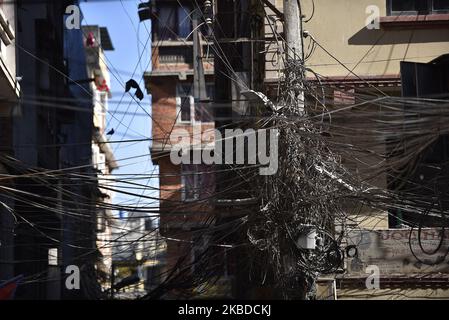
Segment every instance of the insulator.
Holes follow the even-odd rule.
[[[213,2],[209,0],[206,0],[204,3],[204,11],[205,23],[209,25],[212,25],[214,17],[213,6]]]

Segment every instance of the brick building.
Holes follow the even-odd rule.
[[[171,270],[176,266],[180,269],[187,268],[186,274],[195,271],[188,266],[198,258],[194,255],[199,250],[192,244],[199,241],[195,237],[195,231],[204,228],[209,223],[214,211],[213,200],[209,197],[214,194],[215,180],[212,166],[200,164],[174,164],[169,155],[177,141],[170,133],[179,132],[199,148],[209,141],[202,140],[203,133],[214,130],[213,111],[209,103],[204,98],[201,102],[195,95],[195,82],[198,78],[195,67],[201,69],[201,80],[208,99],[213,99],[214,91],[214,68],[213,57],[208,40],[198,36],[195,41],[196,34],[194,31],[195,17],[193,13],[195,1],[181,1],[182,6],[176,1],[159,1],[153,6],[152,33],[152,71],[145,73],[145,82],[148,93],[152,95],[152,138],[151,153],[153,163],[159,165],[160,181],[160,231],[162,236],[167,238],[166,265],[166,272]]]

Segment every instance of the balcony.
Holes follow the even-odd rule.
[[[95,26],[83,26],[84,42],[85,46],[86,58],[86,62],[90,71],[95,79],[97,83],[102,84],[104,79],[105,80],[109,78],[109,72],[105,63],[104,50],[110,51],[114,50],[107,28],[103,27]]]
[[[178,72],[181,71],[193,74],[193,41],[162,41],[153,47],[153,69],[152,74],[157,76],[159,72],[172,71]],[[212,44],[204,41],[201,42],[202,48],[202,56],[205,72],[211,71],[213,72],[214,57],[213,53]]]

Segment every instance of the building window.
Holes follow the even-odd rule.
[[[432,3],[432,10],[435,11],[441,11],[448,12],[449,10],[449,0],[433,0]]]
[[[445,13],[449,12],[449,0],[388,0],[389,7],[389,11],[390,15],[405,15],[428,14],[432,14]]]
[[[186,165],[187,164],[181,166],[182,201],[190,201],[203,199],[211,197],[215,194],[215,181],[214,166],[207,165],[203,164],[194,164]]]
[[[190,14],[192,10],[191,6],[187,4],[183,4],[182,8],[178,3],[158,3],[157,14],[158,18],[156,22],[155,29],[157,36],[157,40],[175,40],[179,38],[185,38],[191,33],[192,29],[192,24],[191,22],[192,18]]]
[[[101,134],[102,133],[106,126],[106,113],[108,109],[108,93],[103,91],[99,91],[97,90],[95,91],[94,112],[95,121],[94,123],[100,130]]]
[[[193,88],[193,84],[178,84],[177,89],[177,95],[176,99],[177,107],[177,122],[190,122],[194,120],[194,105]]]
[[[152,289],[156,287],[162,283],[165,277],[164,272],[163,266],[161,265],[154,265],[146,268],[146,282],[145,284],[147,289]]]
[[[208,259],[204,259],[206,253],[208,249],[209,245],[211,241],[211,236],[209,235],[203,235],[195,238],[193,242],[191,249],[191,258],[192,268],[191,270],[193,274],[197,269],[201,270],[207,260]]]
[[[209,103],[205,102],[206,103],[198,103],[195,107],[195,119],[196,121],[207,122],[212,122],[214,121],[213,112],[211,108]],[[206,94],[210,101],[214,101],[214,84],[212,83],[206,83]]]
[[[100,151],[98,146],[96,145],[95,144],[92,148],[92,163],[94,168],[104,174],[106,173],[106,158],[105,154]]]
[[[145,223],[145,231],[154,231],[155,227],[153,222],[153,218],[146,218],[144,219]]]
[[[178,84],[177,89],[177,95],[176,99],[177,109],[177,122],[213,122],[213,114],[209,108],[207,103],[198,103],[196,106],[194,102],[193,90],[193,86],[192,82],[187,84]],[[206,83],[206,91],[208,98],[212,101],[214,98],[214,83]]]
[[[106,231],[106,213],[104,209],[98,209],[97,214],[97,219],[96,230],[98,233],[102,233]]]
[[[200,195],[201,185],[201,179],[198,166],[196,165],[183,165],[182,168],[181,182],[182,184],[182,201],[191,201],[198,200]]]
[[[183,7],[179,7],[177,8],[178,18],[178,28],[177,32],[179,37],[184,39],[188,37],[190,34],[192,30],[191,18],[190,13],[190,8],[189,8],[185,6]]]

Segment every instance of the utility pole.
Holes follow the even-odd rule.
[[[286,42],[286,65],[284,65],[285,79],[285,88],[286,92],[283,94],[287,97],[286,101],[289,105],[287,109],[287,116],[301,116],[305,115],[305,108],[304,79],[305,75],[304,66],[303,38],[301,6],[300,0],[283,0],[284,20],[284,31]],[[298,276],[291,279],[294,288],[291,298],[304,300],[308,298],[311,290],[314,290],[308,284],[307,276]],[[283,256],[285,272],[288,273],[296,262],[288,253]],[[286,155],[279,155],[279,157],[288,158]],[[288,148],[287,150],[280,152],[288,152]]]
[[[297,63],[302,65],[304,63],[303,58],[303,40],[302,35],[303,33],[301,19],[302,19],[300,5],[300,0],[283,0],[284,18],[284,30],[286,41],[286,59],[288,63]],[[302,85],[300,89],[295,90],[295,94],[297,103],[297,109],[300,114],[304,114],[304,91]],[[302,78],[297,80],[302,83],[304,72],[301,73]],[[289,76],[287,72],[285,76]]]
[[[201,13],[196,10],[193,14],[192,24],[193,30],[193,87],[194,105],[195,111],[193,117],[202,117],[199,119],[194,119],[204,121],[203,117],[205,112],[205,104],[207,97],[205,79],[205,75],[202,56],[202,47],[200,39],[200,32],[197,30],[202,26],[199,22]],[[202,145],[201,136],[202,133],[201,124],[192,123],[193,128],[192,141],[195,149]],[[200,164],[201,162],[200,153],[194,151],[192,157],[193,164]]]
[[[200,13],[195,11],[193,15],[192,23],[193,33],[193,63],[194,79],[193,77],[194,85],[193,87],[194,91],[194,95],[195,103],[201,103],[208,99],[207,98],[205,82],[205,77],[202,56],[202,51],[200,39],[199,27],[199,23]]]

